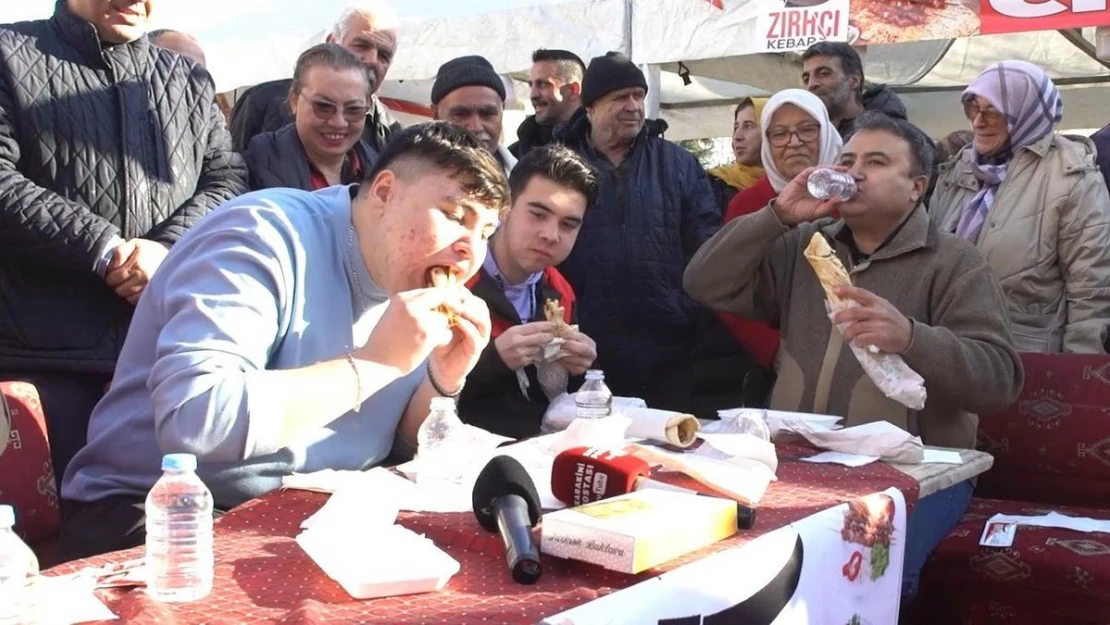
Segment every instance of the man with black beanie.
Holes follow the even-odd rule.
[[[476,55],[469,55],[455,58],[443,64],[438,70],[431,94],[433,119],[447,121],[463,127],[475,135],[486,148],[498,159],[507,177],[517,160],[505,147],[500,145],[504,104],[506,97],[505,83],[486,58]]]
[[[587,159],[600,172],[598,197],[586,214],[577,243],[561,269],[579,296],[579,320],[584,331],[597,340],[598,366],[606,372],[606,381],[615,394],[641,397],[654,407],[689,410],[691,402],[691,349],[708,313],[682,293],[682,277],[686,263],[720,225],[720,218],[705,171],[688,151],[661,137],[666,122],[645,120],[645,100],[648,88],[644,74],[625,55],[611,53],[592,59],[584,75],[581,98],[584,110],[557,132],[557,138]]]

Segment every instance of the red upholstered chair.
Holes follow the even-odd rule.
[[[31,384],[20,382],[0,382],[0,504],[12,505],[16,512],[16,531],[34,548],[42,548],[59,530],[61,522],[60,511],[44,415],[37,391]]]
[[[924,623],[1001,624],[1104,625],[1110,622],[1110,534],[1082,533],[1062,529],[1019,527],[1013,547],[1004,549],[979,547],[978,543],[987,519],[997,513],[1036,515],[1052,510],[1068,515],[1110,519],[1110,356],[1023,354],[1027,382],[1018,402],[1003,414],[982,416],[979,431],[980,447],[995,456],[994,467],[979,479],[976,495],[967,514],[935,552],[923,572],[921,605],[930,612]]]

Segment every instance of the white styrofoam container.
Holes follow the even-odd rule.
[[[439,591],[460,569],[460,563],[440,549],[430,540],[397,524],[361,532],[304,531],[295,540],[321,569],[355,599],[364,599]]]

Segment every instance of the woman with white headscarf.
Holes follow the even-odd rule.
[[[725,222],[746,214],[753,213],[767,206],[792,179],[809,167],[836,165],[843,145],[840,134],[830,120],[823,102],[810,92],[799,89],[789,89],[777,93],[766,102],[761,113],[761,125],[764,135],[760,155],[766,174],[751,187],[737,194],[729,204]],[[759,379],[752,377],[745,387],[752,386],[752,392],[745,388],[745,396],[753,404],[765,401],[774,379],[765,372],[773,370],[780,339],[779,331],[765,323],[745,320],[728,313],[719,313],[719,317],[732,335],[764,370]]]
[[[1089,140],[1064,138],[1053,130],[1062,118],[1062,101],[1054,84],[1037,66],[1021,61],[1005,61],[988,67],[965,91],[961,100],[975,137],[957,158],[942,166],[930,212],[940,228],[966,238],[978,247],[999,281],[1008,304],[1016,348],[1025,352],[1103,353],[1110,324],[1110,196],[1097,165],[1094,146]]]

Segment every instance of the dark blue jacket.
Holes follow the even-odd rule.
[[[691,349],[709,313],[686,296],[681,286],[685,266],[697,249],[720,227],[721,218],[706,174],[696,159],[683,148],[660,137],[666,126],[665,122],[648,120],[622,165],[615,167],[589,144],[590,122],[582,112],[558,132],[558,139],[591,162],[599,170],[600,190],[597,200],[588,208],[576,245],[560,269],[576,291],[579,303],[578,313],[582,330],[596,341],[598,348],[597,366],[605,370],[607,383],[615,394],[642,397],[654,406],[682,408],[688,404],[690,392],[689,366]]]

